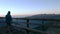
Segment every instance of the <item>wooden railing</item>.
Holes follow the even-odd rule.
[[[60,19],[45,19],[45,18],[40,18],[40,19],[37,19],[35,18],[35,19],[32,18],[12,18],[18,20],[19,19],[21,20],[22,19],[22,20],[26,20],[26,23],[25,23],[27,26],[26,27],[17,26],[18,27],[26,29],[27,32],[27,34],[29,34],[29,31],[33,31],[33,32],[36,32],[41,34],[47,34],[46,32],[40,31],[41,30],[31,29],[31,28],[29,28],[29,25],[32,24],[32,25],[42,25],[42,30],[44,29],[44,26],[48,26],[48,27],[60,28],[60,26],[57,25],[48,25],[48,24],[46,25],[44,24],[44,21],[60,21]],[[41,20],[42,21],[42,24],[29,23],[29,20]],[[26,28],[27,27],[27,28]]]
[[[42,29],[43,31],[44,26],[52,27],[56,28],[60,28],[60,26],[56,25],[47,25],[49,24],[45,25],[44,22],[45,21],[60,21],[60,19],[52,19],[40,18],[38,19],[34,18],[36,19],[30,18],[12,18],[18,20],[19,20],[23,19],[21,20],[26,20],[26,24],[25,22],[26,26],[27,27],[17,26],[15,27],[24,28],[25,29],[27,33],[25,34],[29,34],[29,31],[36,32],[40,34],[48,34],[46,32],[38,30],[29,28],[29,26],[30,24],[33,25],[42,25]],[[41,20],[42,22],[42,24],[29,23],[29,20]],[[1,17],[0,19],[2,19]],[[15,26],[15,25],[14,24],[14,26]]]

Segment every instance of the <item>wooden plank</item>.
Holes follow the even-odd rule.
[[[25,27],[23,27],[14,25],[12,26],[16,26],[18,28],[23,28],[28,30],[34,32],[42,34],[46,34],[48,33],[38,30]]]
[[[53,19],[49,18],[51,19],[43,18],[38,18],[40,19],[34,18],[14,18],[12,19],[17,19],[28,20],[28,19],[31,20],[40,20],[44,21],[42,20],[47,21],[60,21],[60,19]]]
[[[40,19],[34,18],[35,19],[31,18],[14,18],[12,19],[17,19],[28,20],[26,19],[33,20],[40,20],[44,21],[42,20],[47,21],[60,21],[60,19],[54,19],[48,18],[50,19],[44,18],[38,18]],[[4,19],[4,17],[0,17],[0,19]]]

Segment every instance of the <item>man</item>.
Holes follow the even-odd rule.
[[[10,12],[9,10],[5,18],[6,20],[7,26],[11,26],[12,18],[10,14]]]

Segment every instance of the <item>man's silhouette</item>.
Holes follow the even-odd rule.
[[[10,14],[10,12],[9,10],[5,18],[6,20],[7,26],[11,26],[12,18]]]

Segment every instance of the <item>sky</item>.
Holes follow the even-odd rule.
[[[6,15],[8,11],[11,11],[11,15],[30,15],[43,14],[60,14],[60,0],[0,0],[0,16]]]

